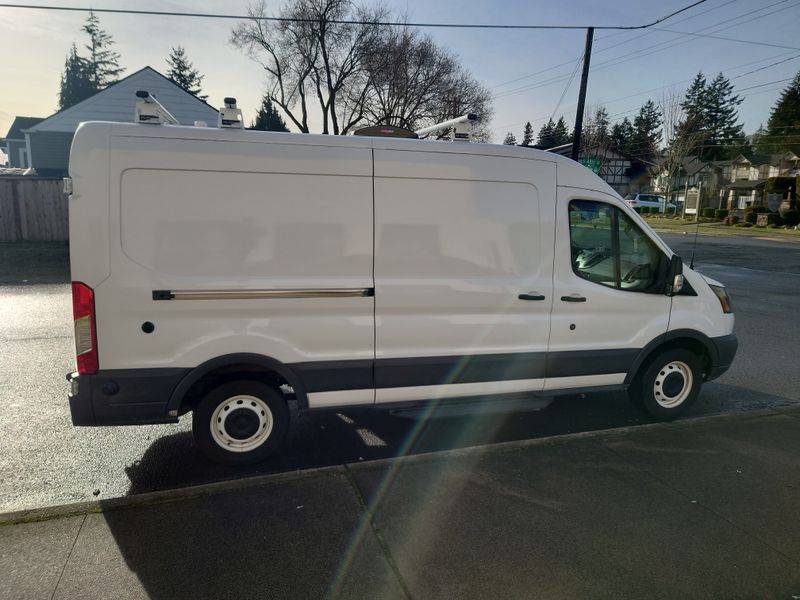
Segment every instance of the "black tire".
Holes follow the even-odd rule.
[[[195,442],[204,455],[216,462],[229,465],[245,465],[263,461],[278,449],[287,431],[289,422],[289,410],[281,393],[267,384],[251,380],[238,380],[221,384],[209,391],[193,411],[193,434]],[[213,421],[216,425],[214,433],[211,428]]]
[[[702,381],[702,365],[700,357],[686,349],[676,348],[663,351],[647,361],[631,386],[629,393],[631,399],[653,417],[663,421],[673,420],[687,413],[698,397]]]

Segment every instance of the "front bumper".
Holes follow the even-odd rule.
[[[715,350],[716,356],[712,356],[712,361],[711,368],[706,378],[706,382],[717,378],[726,372],[730,367],[736,354],[738,347],[738,339],[734,333],[729,335],[710,338]]]
[[[116,371],[110,370],[89,374],[70,373],[66,377],[70,384],[69,402],[73,426],[119,425],[164,423],[174,423],[178,421],[177,414],[169,414],[168,403],[174,389],[189,369],[133,369]]]

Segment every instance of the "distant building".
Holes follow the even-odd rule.
[[[604,180],[621,196],[649,191],[650,179],[647,163],[634,157],[626,155],[606,147],[599,147],[582,150],[579,156],[579,161],[599,175]],[[572,153],[572,143],[561,145],[545,151],[567,156]]]
[[[218,113],[216,109],[184,90],[151,67],[145,67],[88,98],[45,119],[36,119],[10,131],[6,139],[7,148],[12,133],[17,136],[13,141],[13,151],[20,156],[24,156],[28,167],[32,166],[39,175],[61,176],[67,174],[70,148],[74,133],[81,122],[100,121],[133,122],[136,100],[135,91],[146,90],[158,99],[182,125],[193,125],[195,121],[205,121],[209,126],[216,127]],[[24,152],[21,152],[20,140],[24,140]],[[17,117],[15,124],[20,120],[25,117]]]
[[[717,161],[704,161],[696,157],[688,157],[683,160],[680,172],[671,190],[663,189],[663,182],[667,180],[663,173],[654,177],[654,189],[666,194],[672,201],[683,202],[686,190],[702,190],[702,206],[737,211],[743,211],[752,205],[767,205],[773,208],[789,206],[797,200],[796,181],[800,174],[800,157],[791,152],[773,155],[757,155],[750,158],[740,155],[731,160]]]
[[[17,116],[14,120],[8,132],[4,138],[0,140],[0,146],[7,157],[8,167],[24,169],[30,167],[29,155],[26,142],[24,131],[34,126],[43,121],[43,118],[33,117],[25,117]]]

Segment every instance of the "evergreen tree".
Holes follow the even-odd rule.
[[[652,100],[648,100],[641,108],[633,122],[633,135],[627,151],[633,156],[642,158],[651,157],[658,153],[662,138],[662,134],[661,127],[662,123],[660,111]]]
[[[87,60],[89,79],[97,92],[116,81],[118,77],[124,70],[119,64],[120,55],[111,49],[114,43],[111,36],[99,27],[99,18],[91,11],[82,29],[90,38],[86,48],[90,54]]]
[[[582,132],[581,141],[584,152],[594,153],[604,148],[608,147],[610,138],[608,113],[604,106],[600,106],[595,111],[586,121]]]
[[[262,104],[250,129],[254,130],[288,132],[289,130],[284,121],[274,106],[270,97],[267,95],[262,99]]]
[[[786,89],[784,89],[771,112],[767,127],[766,135],[758,141],[758,151],[766,153],[775,153],[789,151],[800,153],[800,71]]]
[[[605,144],[608,140],[610,135],[609,128],[610,123],[607,110],[604,106],[600,106],[595,112],[591,122],[593,130],[593,134],[598,144]]]
[[[516,145],[517,141],[513,133],[512,132],[508,132],[503,142],[504,145]]]
[[[610,138],[611,147],[616,151],[628,155],[633,146],[633,140],[635,132],[634,127],[628,117],[624,117],[623,121],[614,124],[611,131]]]
[[[705,136],[701,134],[705,129],[706,106],[708,90],[708,87],[706,79],[702,72],[698,72],[689,88],[687,90],[683,102],[679,105],[685,116],[678,125],[676,135],[679,138],[678,143],[682,144],[689,139],[696,140]]]
[[[537,138],[537,146],[544,149],[552,148],[556,145],[554,135],[555,124],[551,117],[539,130]]]
[[[733,84],[720,72],[707,88],[703,122],[706,135],[702,157],[707,160],[720,160],[731,157],[742,152],[746,142],[741,123],[738,123],[738,112],[737,108],[744,99],[733,93]]]
[[[88,66],[87,61],[78,55],[76,45],[73,43],[65,61],[64,71],[61,78],[59,94],[59,102],[58,106],[59,110],[63,110],[91,96],[97,91],[89,77]]]
[[[555,125],[553,131],[555,146],[563,145],[571,142],[573,138],[570,134],[566,123],[562,115]]]
[[[523,136],[522,146],[531,146],[533,143],[533,129],[531,123],[527,122],[524,127]]]
[[[166,61],[169,67],[165,76],[183,89],[201,99],[206,100],[208,96],[202,94],[201,84],[204,78],[189,60],[184,48],[180,46],[172,48],[169,56]]]

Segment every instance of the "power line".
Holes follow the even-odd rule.
[[[790,0],[779,0],[779,1],[702,28],[690,34],[699,37],[715,37],[726,40],[798,51],[800,48],[733,38],[724,38],[703,33],[699,33],[709,29],[715,29],[715,32],[722,31],[749,23],[756,20],[796,6],[795,4],[736,23],[720,28],[719,26],[785,3]],[[629,52],[599,63],[593,68],[594,71],[615,66],[632,60],[636,60],[662,51],[675,46],[680,38],[661,42],[644,52]],[[496,95],[494,99],[499,99],[520,93],[529,91],[564,81],[568,79],[567,73],[552,77],[543,81],[525,85]],[[653,27],[654,31],[666,31],[678,34],[682,33]]]
[[[683,32],[662,28],[655,28],[654,26],[653,30],[677,34],[715,39],[725,41],[729,41],[775,48],[800,51],[800,47],[789,46],[756,41],[748,40],[744,40],[736,38],[731,38],[706,34],[690,32]]]
[[[586,55],[585,51],[581,55],[576,62],[573,70],[569,80],[562,93],[551,115],[550,119],[553,119],[569,89],[580,66]]]
[[[562,66],[570,65],[573,61],[569,60],[562,63],[509,80],[496,84],[491,87],[497,88],[547,72],[554,70]],[[693,19],[726,6],[739,0],[728,0],[722,4],[673,22],[675,24],[681,23],[689,19]],[[594,51],[594,55],[639,39],[647,34],[642,34],[635,37],[601,49]],[[623,32],[599,38],[598,40],[620,35],[625,32]]]
[[[423,28],[501,29],[532,30],[536,29],[547,30],[577,30],[592,27],[605,30],[637,30],[650,28],[707,1],[708,0],[698,0],[693,3],[648,23],[637,25],[594,26],[590,25],[540,25],[440,23],[420,22],[416,23],[339,19],[327,20],[326,23],[337,24],[412,27]],[[248,15],[145,10],[100,8],[55,6],[0,3],[0,8],[8,8],[78,12],[87,12],[172,17],[182,17],[236,20],[254,20],[285,23],[318,23],[320,19],[285,17],[275,17]]]

